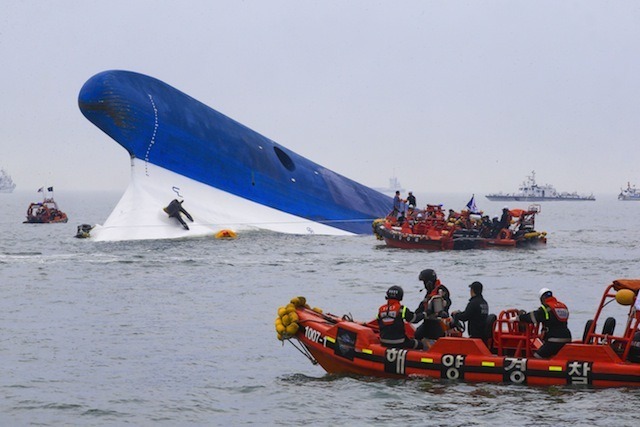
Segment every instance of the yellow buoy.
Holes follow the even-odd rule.
[[[291,320],[288,314],[284,314],[286,315],[282,316],[282,324],[286,326],[288,326],[291,322]]]
[[[306,303],[306,298],[302,296],[298,296],[291,299],[290,303],[294,305],[296,307],[304,306]]]
[[[286,334],[291,336],[295,335],[299,328],[299,325],[296,323],[292,323],[286,327]]]
[[[218,239],[233,239],[237,238],[237,233],[232,230],[226,229],[224,229],[219,231],[215,234],[215,238]]]
[[[278,310],[278,316],[281,317],[282,317],[287,314],[287,309],[284,307],[280,307]]]
[[[628,289],[621,289],[616,293],[615,297],[616,301],[620,304],[626,306],[632,305],[634,301],[636,296],[634,292],[632,290]]]

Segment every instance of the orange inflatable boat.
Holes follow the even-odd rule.
[[[518,310],[505,310],[497,316],[491,315],[487,325],[492,334],[486,341],[450,335],[439,339],[427,350],[417,350],[390,348],[380,345],[376,321],[364,323],[354,321],[348,316],[337,316],[309,306],[303,297],[294,297],[288,305],[279,309],[275,323],[278,339],[290,343],[314,363],[319,365],[329,373],[398,378],[405,377],[426,377],[474,382],[510,383],[537,386],[566,385],[585,385],[597,387],[640,386],[640,337],[639,327],[640,313],[635,307],[640,287],[640,279],[620,279],[607,286],[594,317],[586,323],[582,339],[566,344],[557,355],[549,359],[533,358],[533,352],[542,345],[540,328],[518,322]],[[616,306],[625,317],[618,335],[614,331],[616,320],[612,317],[604,319],[606,306]],[[407,324],[407,334],[413,334],[413,328]],[[599,323],[603,330],[597,333]]]

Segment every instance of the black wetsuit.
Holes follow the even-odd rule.
[[[518,320],[534,324],[541,323],[545,326],[544,343],[533,355],[539,358],[547,358],[557,354],[562,347],[567,343],[571,341],[571,333],[567,325],[567,321],[569,316],[569,312],[565,304],[558,301],[553,296],[546,299],[542,306],[536,310],[528,313],[521,314]]]
[[[445,335],[445,331],[443,330],[440,318],[445,318],[449,316],[448,312],[451,306],[450,294],[448,289],[438,281],[436,288],[427,295],[416,310],[416,313],[424,313],[424,321],[416,330],[415,336],[418,340],[425,338],[435,340]],[[444,301],[445,305],[440,313],[433,312],[433,308],[429,306],[429,300],[435,295],[441,295]]]
[[[178,219],[178,220],[186,230],[190,230],[188,226],[181,216],[181,213],[185,215],[189,220],[193,222],[193,218],[191,216],[182,206],[183,201],[179,201],[175,199],[170,202],[170,204],[164,209],[168,216],[170,217]]]
[[[489,312],[488,304],[481,295],[476,295],[470,299],[464,311],[454,314],[454,319],[461,321],[468,321],[468,329],[469,337],[474,338],[486,339],[485,334],[485,329],[486,322]]]

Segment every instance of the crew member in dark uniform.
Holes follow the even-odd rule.
[[[425,338],[429,340],[435,340],[445,335],[442,327],[440,319],[449,317],[448,313],[451,305],[449,290],[438,279],[435,271],[431,269],[425,269],[420,272],[419,276],[419,280],[423,282],[426,291],[426,295],[416,310],[416,313],[423,313],[425,318],[424,322],[417,328],[415,335],[417,339],[421,340]]]
[[[414,207],[418,206],[416,204],[416,199],[411,190],[410,192],[409,190],[408,195],[406,200],[408,205],[413,205],[413,207]]]
[[[415,314],[400,303],[403,297],[403,289],[399,286],[391,286],[386,293],[387,303],[379,307],[377,318],[380,331],[380,340],[383,345],[387,347],[419,349],[423,349],[422,342],[407,337],[405,331],[405,321],[411,323],[416,323],[423,319],[423,314]]]
[[[501,218],[500,219],[500,228],[509,228],[511,224],[511,220],[512,218],[509,210],[507,206],[506,205],[503,209]]]
[[[566,305],[556,299],[548,288],[543,288],[539,292],[541,307],[534,311],[527,313],[522,310],[518,320],[534,324],[543,323],[545,331],[543,338],[544,344],[533,355],[538,358],[548,358],[558,353],[565,344],[571,341],[571,333],[567,325],[569,315],[569,311]]]
[[[193,222],[193,218],[182,206],[183,201],[178,201],[177,199],[173,199],[168,206],[162,209],[167,213],[169,217],[177,219],[182,225],[184,229],[189,230],[188,226],[180,214],[184,214],[191,222]]]
[[[468,333],[470,338],[479,338],[483,340],[489,337],[485,337],[485,327],[489,311],[488,304],[482,296],[483,286],[480,282],[476,281],[469,285],[471,297],[464,311],[454,311],[452,314],[454,321],[468,321]]]

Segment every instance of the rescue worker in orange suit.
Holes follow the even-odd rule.
[[[544,327],[543,339],[544,343],[533,355],[538,358],[548,358],[553,356],[558,353],[565,344],[571,341],[571,333],[567,325],[569,315],[569,311],[566,305],[556,299],[548,288],[543,288],[538,292],[542,306],[534,311],[528,313],[521,311],[519,318],[520,321],[535,324],[542,323]]]
[[[180,214],[184,214],[192,223],[194,218],[181,206],[184,201],[178,201],[177,199],[173,199],[168,206],[162,209],[167,213],[169,217],[176,218],[182,225],[185,230],[189,230],[188,226]]]
[[[403,289],[399,286],[391,286],[386,293],[387,303],[379,307],[377,318],[380,331],[380,340],[381,344],[387,347],[400,348],[423,349],[423,343],[415,339],[407,337],[405,329],[405,321],[411,323],[417,323],[423,319],[423,315],[414,313],[401,304],[403,296]]]
[[[438,279],[435,271],[431,269],[425,269],[420,272],[419,276],[419,280],[423,282],[427,294],[416,310],[416,313],[423,313],[425,320],[417,329],[415,335],[418,340],[426,339],[431,340],[435,340],[445,335],[441,323],[440,319],[449,317],[448,311],[451,305],[449,290]]]
[[[488,314],[489,314],[489,309],[488,304],[482,295],[483,290],[483,286],[481,282],[475,281],[469,285],[471,297],[464,311],[454,311],[452,314],[454,321],[468,321],[468,332],[470,338],[479,338],[483,340],[487,338],[485,333]]]

